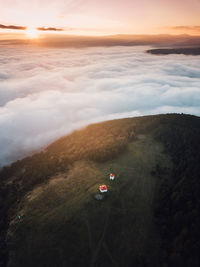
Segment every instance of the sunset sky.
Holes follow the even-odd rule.
[[[200,33],[200,0],[108,0],[37,0],[0,0],[0,24],[4,26],[14,25],[27,27],[32,30],[38,27],[47,27],[63,29],[66,34],[74,34],[97,35],[122,33],[127,34],[155,34],[164,33],[177,34],[186,33],[196,35]],[[8,29],[1,27],[0,33],[23,32],[19,30]]]

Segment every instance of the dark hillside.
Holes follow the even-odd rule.
[[[123,119],[94,124],[60,139],[49,146],[40,153],[16,162],[10,166],[4,167],[0,173],[1,192],[1,238],[0,242],[1,252],[1,266],[31,266],[99,266],[146,266],[150,267],[169,266],[199,266],[199,239],[198,226],[200,222],[200,176],[200,119],[196,116],[172,114]],[[98,186],[104,183],[108,184],[108,192],[101,202],[94,198],[98,191]],[[110,172],[116,172],[116,181],[111,182],[108,178]],[[17,220],[17,215],[21,215],[21,219]]]
[[[159,200],[159,204],[156,210],[156,214],[161,231],[163,243],[163,260],[167,266],[192,266],[196,267],[200,265],[199,250],[200,252],[200,234],[199,230],[200,220],[200,141],[200,120],[196,118],[191,118],[187,117],[176,121],[176,123],[166,122],[164,126],[159,126],[156,137],[164,143],[166,149],[173,161],[173,170],[171,180],[167,183],[161,180],[161,190],[158,198]]]

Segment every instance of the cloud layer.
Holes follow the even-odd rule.
[[[0,57],[0,164],[4,165],[31,153],[45,146],[54,140],[74,130],[90,123],[110,119],[149,114],[172,112],[181,112],[200,115],[200,68],[199,64],[200,56],[187,56],[179,55],[157,56],[143,52],[150,47],[98,47],[78,49],[45,49],[22,46],[1,46]]]

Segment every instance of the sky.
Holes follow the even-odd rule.
[[[46,49],[28,46],[7,46],[3,45],[0,50],[0,166],[24,157],[44,147],[56,139],[90,123],[112,119],[164,113],[186,113],[200,116],[200,56],[190,56],[178,55],[158,56],[145,53],[148,47],[126,46],[76,48],[44,48]]]
[[[63,28],[65,32],[70,34],[93,35],[99,35],[123,33],[130,34],[157,34],[162,33],[179,34],[183,33],[192,34],[200,34],[200,0],[55,0],[0,0],[0,24],[8,26],[13,25],[29,27],[31,29],[39,27],[48,27]],[[11,32],[7,29],[0,29],[3,32]],[[19,30],[14,31],[19,33]]]

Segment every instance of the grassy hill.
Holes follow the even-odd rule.
[[[96,266],[100,267],[115,266],[195,266],[199,266],[199,260],[198,251],[200,238],[198,228],[200,220],[200,182],[199,178],[200,170],[199,164],[200,156],[200,119],[194,116],[171,114],[115,120],[91,125],[62,138],[52,144],[40,153],[16,162],[10,166],[4,167],[0,174],[1,192],[1,265],[11,267],[40,266],[44,267],[71,266]],[[98,186],[104,183],[108,186],[108,191],[102,200],[97,200]],[[109,172],[115,173],[117,178],[113,181],[109,180]],[[21,215],[20,221],[16,215]]]

